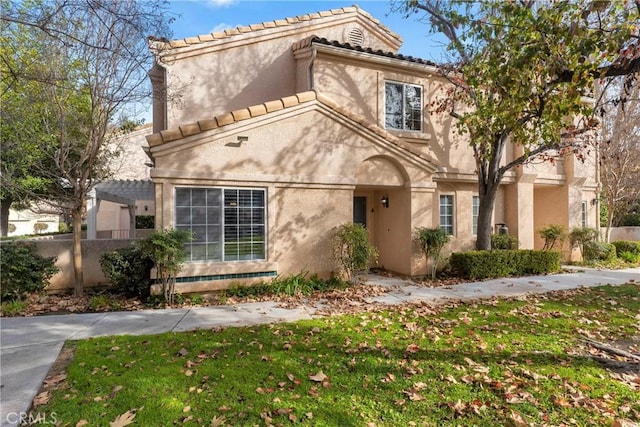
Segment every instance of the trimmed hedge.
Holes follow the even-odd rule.
[[[616,241],[611,243],[615,247],[618,257],[623,252],[627,252],[636,255],[640,255],[640,241]]]
[[[153,260],[136,244],[105,253],[101,256],[99,260],[103,273],[110,283],[114,291],[122,293],[127,297],[140,297],[144,299],[149,298],[151,282],[150,277],[150,272],[153,266]]]
[[[465,279],[479,279],[529,275],[534,274],[542,274],[556,272],[560,270],[561,253],[556,251],[522,250],[493,250],[489,251],[473,251],[453,253],[450,260],[451,266],[454,272]]]
[[[612,244],[596,241],[590,241],[584,243],[584,259],[587,261],[610,261],[616,259],[616,247]]]
[[[37,253],[35,243],[28,241],[17,241],[15,242],[3,242],[0,251],[0,295],[2,300],[17,300],[21,299],[27,294],[43,291],[48,284],[51,277],[59,271],[59,268],[55,266],[56,257],[43,257]]]

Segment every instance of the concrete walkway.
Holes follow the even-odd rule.
[[[22,318],[1,318],[0,323],[0,420],[0,426],[14,426],[18,414],[26,412],[66,340],[76,340],[91,337],[114,335],[142,335],[184,331],[221,326],[239,326],[311,319],[318,307],[280,308],[273,301],[225,306],[101,313],[42,316]],[[389,287],[389,293],[371,298],[367,302],[392,305],[421,301],[437,303],[452,299],[478,299],[499,296],[514,296],[606,284],[621,284],[640,281],[640,268],[611,271],[580,268],[571,273],[517,278],[500,279],[433,288],[421,287],[412,282],[392,277],[369,275],[368,283]]]

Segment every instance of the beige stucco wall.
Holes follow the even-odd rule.
[[[313,35],[343,42],[348,41],[348,31],[352,28],[358,28],[363,32],[367,46],[385,51],[396,51],[398,42],[376,27],[374,23],[357,11],[353,11],[334,16],[297,23],[288,27],[269,28],[171,50],[161,54],[160,64],[166,69],[168,98],[167,128],[173,128],[181,124],[205,117],[210,117],[297,93],[296,65],[292,51],[293,44]]]
[[[51,240],[39,240],[35,241],[38,254],[47,257],[57,257],[56,266],[60,268],[59,272],[51,278],[50,283],[46,290],[50,292],[60,292],[74,287],[74,278],[72,254],[72,240]],[[132,240],[82,240],[82,246],[83,272],[85,287],[89,288],[99,286],[104,286],[108,284],[101,270],[99,262],[100,256],[107,252],[130,245]]]

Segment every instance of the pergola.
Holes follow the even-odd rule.
[[[87,214],[87,238],[91,240],[95,240],[97,236],[97,216],[101,201],[103,200],[128,206],[130,221],[131,238],[135,238],[135,211],[136,201],[152,201],[155,199],[154,186],[152,180],[109,180],[97,184],[90,192],[86,202]]]

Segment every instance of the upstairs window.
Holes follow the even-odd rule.
[[[385,128],[392,129],[410,131],[422,131],[422,87],[414,85],[406,84],[395,82],[385,82]]]

